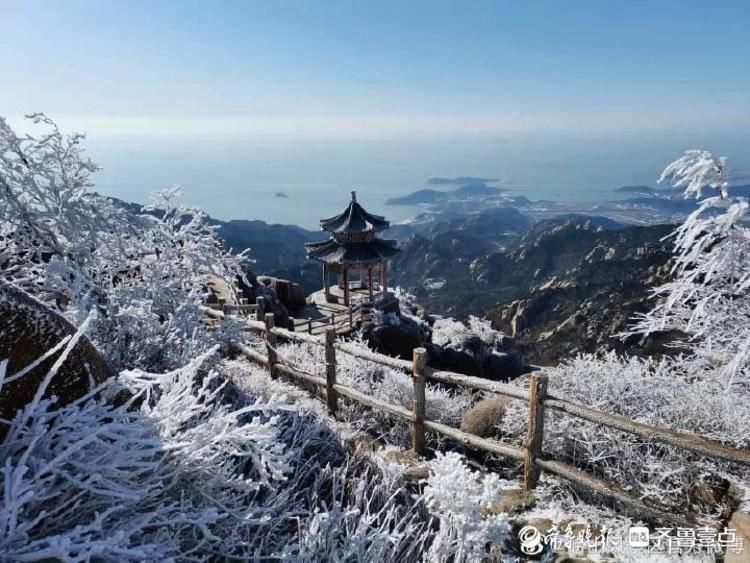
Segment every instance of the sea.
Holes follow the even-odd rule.
[[[294,224],[316,230],[319,219],[342,211],[355,189],[359,200],[369,211],[385,215],[394,223],[405,221],[420,211],[412,206],[386,206],[386,200],[423,188],[452,189],[451,183],[432,185],[430,178],[479,177],[493,180],[492,185],[535,200],[579,201],[584,202],[620,199],[616,189],[628,185],[654,186],[662,168],[688,148],[704,148],[729,156],[742,171],[750,169],[749,155],[744,150],[750,138],[713,134],[648,134],[638,133],[589,137],[537,134],[470,137],[462,136],[431,139],[272,139],[150,136],[144,138],[91,136],[85,141],[88,154],[101,168],[92,179],[97,192],[145,204],[158,189],[179,185],[184,189],[184,202],[200,206],[217,219],[259,219],[271,223]]]

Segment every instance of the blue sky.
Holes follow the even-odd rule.
[[[485,2],[295,1],[243,2],[141,1],[39,1],[1,0],[0,57],[4,64],[0,114],[13,118],[29,111],[43,111],[78,129],[109,135],[200,134],[296,137],[393,137],[456,135],[466,133],[566,132],[584,135],[604,131],[742,130],[750,124],[750,2],[632,1]]]

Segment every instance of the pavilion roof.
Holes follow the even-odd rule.
[[[368,212],[356,201],[356,192],[352,191],[352,197],[351,201],[347,207],[342,213],[326,219],[322,219],[320,223],[322,230],[337,234],[346,233],[376,232],[387,229],[390,224],[383,216],[375,215]]]
[[[305,245],[308,257],[329,264],[371,264],[383,262],[399,252],[396,240],[382,240],[376,238],[367,242],[354,244],[343,244],[331,238],[327,241],[310,243]]]

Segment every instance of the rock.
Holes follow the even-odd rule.
[[[296,311],[305,307],[306,303],[305,293],[299,284],[287,280],[266,276],[257,276],[257,282],[267,287],[273,289],[281,302],[289,310]]]
[[[548,518],[531,518],[526,520],[524,525],[532,526],[539,530],[543,534],[547,534],[553,528],[554,524],[552,520]]]
[[[536,504],[536,496],[531,493],[523,491],[522,489],[510,489],[503,492],[499,500],[491,505],[487,511],[490,514],[498,514],[500,513],[513,514],[522,512],[532,507]]]
[[[482,367],[484,377],[494,381],[509,381],[528,371],[528,366],[521,361],[520,355],[516,352],[492,352],[485,360]]]
[[[389,449],[382,454],[383,459],[404,467],[403,474],[404,478],[410,481],[423,481],[429,477],[429,468],[417,455],[410,451],[406,452],[394,449]]]
[[[750,558],[750,514],[737,511],[732,516],[727,527],[734,530],[736,534],[738,542],[742,542],[742,549],[738,552],[729,549],[726,554],[724,560],[725,563],[746,563]]]
[[[393,294],[389,292],[386,297],[380,294],[375,297],[373,301],[373,307],[379,310],[384,314],[392,313],[398,316],[401,316],[400,307],[400,301]]]
[[[691,484],[688,494],[690,504],[697,508],[697,510],[708,512],[715,512],[720,508],[724,518],[728,519],[740,503],[743,495],[741,491],[734,485],[724,478],[714,474],[709,474],[703,476]]]
[[[460,425],[460,429],[465,432],[481,437],[486,437],[491,435],[495,427],[502,419],[505,413],[506,407],[511,398],[503,396],[494,396],[480,401],[464,414]]]
[[[248,299],[248,303],[254,303],[259,296],[266,300],[266,313],[273,313],[276,326],[285,327],[290,329],[294,328],[294,324],[290,318],[286,307],[281,301],[273,288],[259,283],[253,272],[245,266],[244,271],[245,280],[239,277],[234,281],[237,288],[242,291],[242,296]],[[217,279],[209,279],[207,286],[211,293],[207,301],[212,304],[218,302],[218,298],[224,296],[228,303],[234,303],[234,298],[225,281]]]
[[[481,377],[483,373],[482,363],[469,353],[462,351],[455,350],[451,348],[443,348],[437,363],[434,367],[445,370],[473,376]]]
[[[399,317],[399,324],[393,325],[384,324],[376,326],[370,331],[365,333],[370,346],[379,352],[387,355],[409,360],[413,358],[413,349],[419,347],[425,344],[426,336],[420,325],[413,319],[406,317]]]
[[[56,345],[67,336],[76,333],[76,327],[50,307],[13,285],[0,281],[0,358],[9,360],[7,374],[12,375],[32,363]],[[60,404],[66,404],[89,392],[93,384],[101,383],[113,374],[99,352],[84,335],[72,350],[47,389],[45,396],[57,395]],[[33,398],[39,386],[60,354],[55,354],[21,378],[4,384],[0,392],[0,417],[10,419]]]
[[[285,306],[279,299],[276,293],[273,289],[262,286],[258,289],[258,295],[264,297],[266,309],[266,312],[273,312],[276,326],[282,327],[286,327],[290,329],[294,328],[293,323]]]

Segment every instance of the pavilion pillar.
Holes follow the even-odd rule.
[[[343,270],[342,274],[344,289],[344,303],[347,308],[350,304],[350,299],[349,276],[349,271],[347,265],[342,266]]]
[[[388,279],[387,274],[388,266],[388,262],[384,261],[381,265],[381,290],[384,294],[387,293],[388,285]]]
[[[327,263],[323,262],[323,267],[324,289],[326,301],[330,300],[329,272],[329,269]]]
[[[373,299],[373,268],[370,264],[370,266],[368,266],[368,283],[369,299],[371,303]]]

